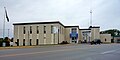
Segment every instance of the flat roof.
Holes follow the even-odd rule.
[[[54,24],[58,23],[63,26],[64,26],[61,22],[57,21],[51,21],[49,22],[34,22],[22,23],[13,23],[13,25],[24,25],[37,24]]]
[[[78,29],[81,30],[92,30],[90,29]]]
[[[79,26],[65,26],[65,28],[77,27],[79,28]]]
[[[80,31],[81,30],[92,30],[89,28],[100,28],[100,26],[91,26],[87,29],[80,29],[78,25],[74,26],[65,26],[59,21],[49,21],[47,22],[32,22],[20,23],[13,23],[13,25],[25,25],[38,24],[56,24],[57,23],[61,25],[66,28],[78,27]]]
[[[100,28],[100,26],[91,26],[88,28]]]

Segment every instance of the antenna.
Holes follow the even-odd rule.
[[[92,10],[90,10],[90,26],[92,26]]]
[[[93,14],[92,5],[92,0],[90,2],[90,26],[92,26],[92,12]]]

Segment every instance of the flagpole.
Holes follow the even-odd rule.
[[[5,37],[5,17],[9,23],[9,19],[7,14],[6,7],[4,7],[5,12],[4,14],[4,18],[3,21],[4,19],[3,24],[3,40]]]
[[[3,39],[4,41],[5,31],[5,14],[4,12],[4,16],[3,21],[4,19],[3,24]],[[5,7],[4,8],[5,10]]]

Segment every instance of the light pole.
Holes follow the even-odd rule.
[[[8,29],[8,39],[9,37],[9,30],[11,29]]]

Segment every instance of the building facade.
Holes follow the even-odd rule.
[[[111,42],[112,36],[111,38],[111,34],[100,34],[101,43],[102,42]]]
[[[81,42],[86,43],[91,41],[91,29],[78,29],[80,30],[80,34],[79,32],[81,39],[80,37]]]
[[[22,46],[29,45],[35,45],[50,44],[58,44],[64,40],[65,40],[64,37],[64,32],[65,34],[64,27],[60,22],[38,22],[40,23],[34,22],[36,23],[21,23],[13,24],[14,26],[14,41],[16,44],[15,45],[19,46],[20,45],[24,45]]]
[[[120,36],[114,36],[114,42],[116,43],[120,43]]]
[[[21,46],[32,45],[36,45],[51,44],[58,44],[64,41],[67,41],[69,43],[78,43],[80,41],[84,41],[89,42],[95,39],[100,39],[100,33],[99,35],[100,29],[100,27],[93,27],[91,26],[87,29],[80,29],[79,26],[64,26],[61,22],[57,21],[52,21],[54,22],[39,22],[23,23],[16,23],[12,24],[14,25],[14,46]]]

